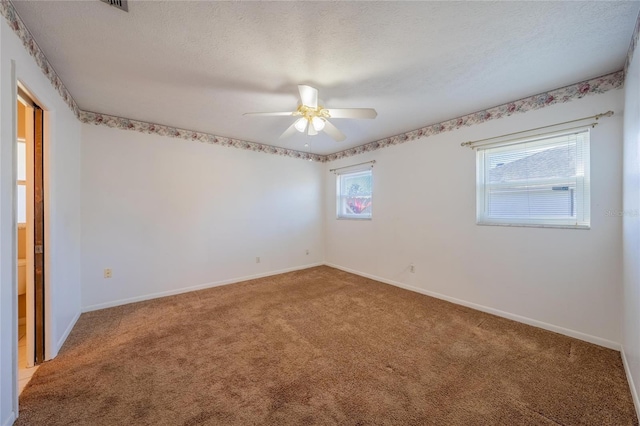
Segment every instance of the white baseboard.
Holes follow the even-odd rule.
[[[289,268],[263,273],[203,284],[172,290],[139,296],[103,303],[91,305],[82,308],[82,313],[86,312],[138,302],[148,300],[169,296],[215,287],[236,283],[249,280],[256,279],[309,268],[324,265],[323,261],[316,263]]]
[[[10,426],[14,423],[17,418],[15,412],[12,411],[9,416],[4,422],[2,425],[5,426]]]
[[[54,358],[58,353],[64,343],[68,337],[79,318],[82,312],[78,312],[73,318],[66,329],[61,337],[58,341],[56,345],[55,352],[52,356],[51,358]]]
[[[264,277],[325,265],[384,283],[467,307],[484,312],[554,332],[615,350],[620,350],[621,346],[619,343],[591,335],[500,310],[449,296],[362,272],[327,262],[319,262],[310,264],[258,274],[192,286],[179,289],[155,293],[98,304],[83,307],[82,312],[86,312],[173,295],[209,288],[221,286]],[[70,331],[69,328],[61,341],[63,344]]]
[[[621,350],[620,350],[623,363],[627,379],[637,415],[640,419],[640,401],[639,396],[634,383],[630,368],[628,364],[624,348],[621,344]]]
[[[561,334],[611,349],[620,350],[620,344],[612,341],[569,329],[547,323],[526,317],[459,299],[435,292],[408,285],[406,284],[361,272],[352,269],[329,263],[325,263],[325,265],[367,278],[439,299],[505,318]]]

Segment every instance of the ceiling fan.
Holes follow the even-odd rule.
[[[318,103],[318,90],[308,85],[298,85],[301,103],[295,111],[289,112],[266,112],[246,113],[243,115],[274,116],[288,116],[299,117],[293,124],[282,133],[280,139],[288,137],[297,131],[303,133],[306,131],[309,136],[313,136],[318,134],[321,130],[337,141],[342,141],[347,137],[328,120],[332,118],[373,119],[378,115],[375,109],[367,108],[342,108],[338,109],[326,108]]]

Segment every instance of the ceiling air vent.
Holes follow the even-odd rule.
[[[99,0],[121,10],[128,12],[128,7],[127,0]]]

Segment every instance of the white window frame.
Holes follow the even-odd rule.
[[[23,186],[25,190],[25,196],[26,198],[27,190],[27,181],[25,180],[16,179],[16,183],[18,187]],[[21,138],[17,138],[17,144],[24,144],[25,148],[25,154],[26,152],[27,144],[25,139]],[[26,227],[26,218],[24,223],[19,221],[17,223],[19,228],[22,227]],[[27,158],[23,159],[25,162],[24,167],[27,167],[26,163],[26,159]],[[26,209],[26,205],[23,207]],[[24,200],[25,202],[26,204],[26,200]],[[17,197],[17,192],[16,195]],[[26,153],[25,156],[26,157]]]
[[[476,191],[477,196],[476,203],[476,224],[482,225],[541,227],[583,229],[590,229],[590,128],[584,128],[579,130],[561,132],[511,141],[484,145],[477,147],[476,160],[477,182]],[[573,134],[585,134],[577,143],[582,145],[578,148],[582,152],[581,158],[576,158],[576,168],[583,173],[577,177],[576,188],[576,219],[567,218],[537,217],[524,218],[520,217],[507,218],[505,217],[493,218],[488,215],[487,210],[489,191],[487,191],[488,185],[485,181],[486,173],[486,168],[485,152],[490,151],[501,151],[516,150],[519,145],[527,144],[528,148],[537,144],[543,145],[550,139]],[[558,181],[558,186],[567,186],[558,178],[547,178],[543,179],[531,180],[531,184],[543,184],[548,185]]]
[[[350,169],[336,173],[336,218],[340,220],[372,220],[373,206],[373,194],[374,190],[373,171],[373,167],[368,167],[364,168]],[[349,176],[358,175],[360,174],[365,175],[367,174],[371,176],[371,193],[368,197],[371,201],[371,205],[369,209],[369,213],[363,214],[348,213],[345,204],[346,197],[342,196],[341,191],[342,184],[342,179]]]

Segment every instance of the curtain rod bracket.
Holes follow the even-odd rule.
[[[608,111],[605,113],[598,114],[594,117],[597,121],[598,120],[602,117],[610,117],[614,115],[614,112],[612,111]]]

